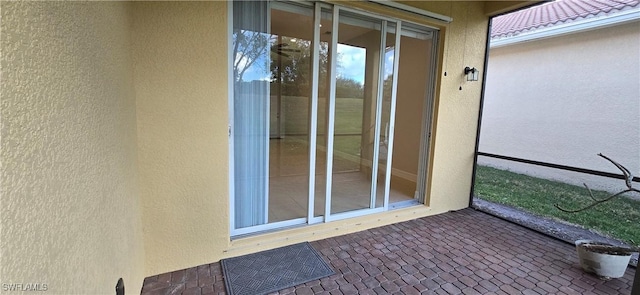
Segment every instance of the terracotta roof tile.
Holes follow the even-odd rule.
[[[493,18],[491,37],[493,39],[517,35],[524,32],[586,18],[593,17],[605,14],[610,14],[631,8],[640,6],[640,0],[556,0],[558,1],[549,2],[526,9]]]

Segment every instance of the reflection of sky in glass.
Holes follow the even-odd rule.
[[[249,68],[248,67],[244,73],[242,80],[246,82],[255,81],[257,80],[262,81],[270,81],[271,73],[269,67],[269,61],[268,54],[262,54]],[[248,61],[244,60],[240,60],[239,68],[244,68],[244,67]],[[240,58],[239,54],[235,59]]]
[[[358,47],[347,45],[342,44],[338,44],[337,47],[338,56],[337,57],[337,64],[338,68],[337,72],[340,77],[352,79],[362,84],[364,83],[365,68],[366,54],[366,49]]]
[[[249,66],[245,71],[242,77],[242,81],[246,82],[255,81],[271,81],[270,62],[270,47],[275,43],[274,35],[262,34],[267,37],[270,43],[261,51],[259,56],[254,63]],[[238,53],[235,58],[234,64],[236,64],[240,59],[240,63],[238,63],[238,69],[244,69],[249,62],[248,58],[244,57],[241,53]],[[261,45],[257,43],[250,47],[258,47]],[[245,49],[248,45],[244,48],[240,48],[239,50]]]
[[[386,49],[385,56],[384,73],[384,77],[385,79],[389,76],[393,74],[393,66],[394,56],[395,52],[394,47],[389,47]]]

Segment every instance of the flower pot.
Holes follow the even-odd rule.
[[[577,251],[581,266],[585,271],[594,273],[602,279],[620,278],[624,275],[631,257],[632,251],[629,249],[618,247],[604,243],[587,240],[579,240],[575,242]]]

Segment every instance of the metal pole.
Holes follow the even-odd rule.
[[[638,268],[636,267],[634,280],[632,289],[631,291],[631,295],[640,295],[640,273],[638,272]]]
[[[486,81],[488,69],[488,65],[492,24],[493,17],[490,17],[488,23],[485,48],[485,58],[484,63],[483,78],[481,90],[481,94],[477,124],[476,140],[475,147],[472,176],[470,187],[469,206],[470,208],[473,203],[474,194],[474,190],[476,175],[476,169],[477,165],[478,153],[481,131],[481,126],[483,111],[483,106],[485,95]]]

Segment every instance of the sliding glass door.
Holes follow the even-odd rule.
[[[312,74],[313,8],[302,6],[279,6],[275,4],[270,7],[271,19],[276,21],[271,21],[270,69],[271,105],[271,121],[277,122],[269,127],[277,136],[270,138],[269,173],[269,212],[268,221],[272,223],[303,218],[307,217],[310,164],[309,156],[310,148],[310,131],[311,127],[310,112],[312,89]]]
[[[396,27],[397,23],[343,9],[336,9],[337,20],[334,29],[337,33],[332,43],[337,54],[332,57],[332,66],[336,66],[332,78],[335,83],[331,98],[333,103],[330,110],[333,124],[332,142],[333,152],[332,167],[328,168],[331,173],[331,181],[330,208],[327,208],[327,217],[336,216],[355,216],[370,209],[383,208],[385,203],[384,194],[385,180],[379,181],[378,174],[387,175],[379,172],[380,145],[383,138],[381,124],[384,117],[389,124],[389,108],[382,110],[385,77],[389,78],[388,87],[393,85],[393,56],[387,53],[387,32]],[[392,49],[396,41],[393,37],[389,42]],[[387,102],[391,105],[391,95]]]
[[[233,84],[230,108],[230,144],[232,159],[231,228],[232,236],[287,226],[324,222],[387,210],[389,203],[397,80],[401,25],[400,21],[321,3],[249,1],[233,1],[230,46]]]
[[[234,77],[232,134],[234,177],[234,225],[236,229],[286,222],[292,224],[304,222],[307,216],[310,166],[310,156],[311,102],[313,73],[312,44],[314,33],[314,8],[310,6],[254,1],[234,1],[233,6],[232,56]]]

